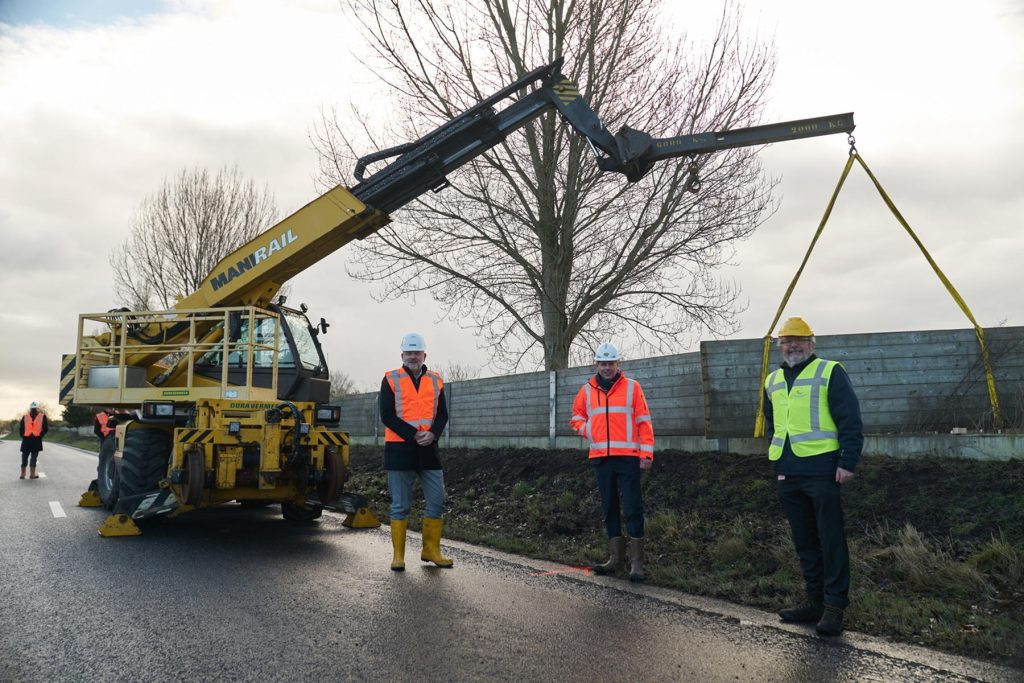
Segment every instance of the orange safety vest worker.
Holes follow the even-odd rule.
[[[439,373],[427,370],[420,376],[419,387],[415,385],[411,376],[403,367],[386,373],[385,377],[395,396],[395,407],[397,416],[420,431],[429,431],[437,414],[438,398],[444,384]],[[404,438],[385,426],[385,442],[403,442]]]
[[[108,426],[109,416],[106,412],[99,412],[95,416],[100,426],[100,430],[103,436],[104,437],[108,436],[115,431],[115,428]]]
[[[25,437],[38,437],[42,436],[44,416],[43,412],[39,412],[34,419],[28,413],[24,417]]]
[[[574,401],[570,426],[581,436],[588,438],[590,442],[589,458],[596,458],[610,456],[635,456],[653,460],[654,446],[654,436],[650,413],[643,390],[639,383],[628,378],[622,373],[607,393],[598,386],[596,377],[592,377],[579,391]]]

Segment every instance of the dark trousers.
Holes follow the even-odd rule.
[[[844,526],[844,517],[841,504],[841,487],[832,478],[800,476],[788,476],[783,480],[776,481],[778,496],[790,525],[795,548],[800,561],[808,595],[815,599],[823,599],[825,604],[845,608],[849,605],[848,595],[850,576],[849,555]]]
[[[634,456],[611,456],[590,459],[596,475],[598,487],[602,502],[602,510],[607,533],[610,539],[622,535],[621,512],[625,514],[627,531],[632,538],[644,538],[644,511],[641,490],[639,458]]]
[[[28,466],[30,457],[31,457],[31,467],[36,468],[39,451],[22,451],[21,456],[21,467],[25,467]]]

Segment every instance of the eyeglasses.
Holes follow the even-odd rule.
[[[793,337],[791,338],[779,338],[778,342],[779,346],[800,346],[811,343],[809,338]]]

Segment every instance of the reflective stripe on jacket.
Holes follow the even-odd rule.
[[[828,387],[832,372],[839,362],[814,359],[798,375],[791,388],[787,387],[783,369],[777,369],[767,377],[764,388],[772,403],[774,431],[769,448],[769,459],[773,461],[781,458],[785,441],[788,436],[794,456],[806,457],[839,451],[838,430],[831,413],[828,402]]]
[[[24,417],[24,437],[41,437],[43,432],[44,413],[39,412],[34,419],[27,413]]]
[[[605,392],[597,383],[596,377],[592,377],[579,391],[574,401],[570,426],[581,436],[588,438],[590,442],[589,458],[612,456],[636,456],[653,460],[654,450],[654,437],[651,417],[643,390],[639,383],[621,374],[609,391]]]
[[[115,431],[115,427],[108,426],[109,420],[109,416],[104,412],[99,412],[95,417],[99,424],[101,433],[104,437],[108,436]]]
[[[443,387],[443,382],[439,373],[427,370],[420,376],[418,389],[409,373],[403,367],[386,373],[385,378],[394,393],[396,416],[420,431],[429,431],[437,414],[438,397]],[[401,436],[389,428],[385,427],[385,441],[398,442],[405,442]]]

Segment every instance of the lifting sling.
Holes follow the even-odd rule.
[[[855,148],[852,134],[850,140],[851,150],[843,171],[809,247],[799,267],[786,292],[764,339],[759,390],[758,410],[754,430],[754,438],[765,436],[764,395],[763,387],[768,371],[772,332],[781,317],[787,303],[829,218],[839,193],[855,161],[859,163],[869,177],[887,206],[921,251],[942,283],[973,325],[980,347],[986,378],[990,403],[992,408],[994,429],[1002,429],[1002,418],[983,328],[978,324],[966,303],[930,255],[921,241],[903,217]]]

